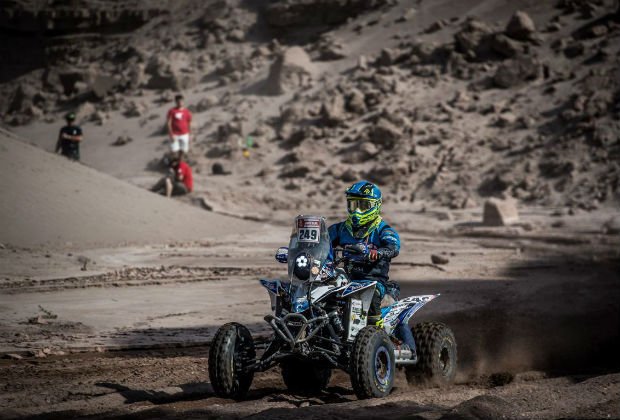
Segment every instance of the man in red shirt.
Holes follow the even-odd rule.
[[[159,180],[151,189],[151,191],[164,194],[168,197],[175,195],[183,195],[192,192],[193,188],[193,177],[191,168],[182,158],[182,152],[180,152],[171,160],[168,175]]]
[[[183,95],[179,95],[175,96],[175,107],[169,110],[167,116],[167,124],[168,132],[171,143],[171,150],[175,153],[181,151],[187,154],[189,151],[189,145],[191,133],[191,125],[192,115],[190,111],[182,105],[184,100]]]

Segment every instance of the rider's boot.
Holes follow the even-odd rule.
[[[403,347],[406,346],[411,352],[411,360],[416,361],[418,358],[416,350],[416,347],[413,335],[408,325],[406,324],[401,324],[396,327],[396,333],[397,337],[403,341]]]
[[[369,315],[367,325],[375,325],[381,327],[382,327],[382,321],[383,321],[380,315]]]

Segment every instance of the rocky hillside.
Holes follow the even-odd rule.
[[[620,10],[614,2],[599,0],[563,0],[548,2],[451,1],[361,0],[211,1],[149,2],[149,9],[140,8],[144,2],[124,2],[120,11],[113,1],[4,1],[0,22],[1,31],[39,47],[29,55],[33,62],[3,68],[0,109],[8,127],[57,120],[63,111],[76,107],[83,124],[104,124],[116,115],[124,115],[138,130],[161,126],[150,113],[153,106],[169,103],[176,91],[189,93],[191,108],[201,121],[191,159],[199,174],[224,174],[210,184],[210,199],[260,211],[316,206],[317,191],[341,192],[343,185],[363,176],[386,187],[393,202],[427,201],[452,208],[477,207],[486,196],[510,195],[525,203],[592,209],[602,205],[615,206],[620,202]],[[242,161],[239,144],[251,135],[254,149],[251,161]],[[17,54],[20,43],[5,47]]]

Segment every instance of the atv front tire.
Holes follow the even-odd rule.
[[[374,326],[366,326],[356,336],[352,349],[350,370],[351,382],[356,396],[361,399],[386,397],[391,391],[394,384],[395,362],[394,348],[392,343],[385,331]]]
[[[317,394],[326,388],[331,377],[332,372],[332,368],[318,366],[312,363],[293,358],[289,358],[281,363],[281,368],[283,380],[289,390],[296,393],[311,395]]]
[[[444,387],[452,384],[456,375],[457,363],[457,350],[456,341],[453,333],[445,324],[436,322],[425,322],[416,325],[411,329],[415,340],[418,359],[418,363],[414,366],[408,366],[406,369],[406,376],[409,383],[421,384]]]
[[[248,329],[243,325],[236,323],[228,323],[219,328],[210,347],[208,364],[210,381],[216,395],[225,398],[239,399],[244,397],[251,385],[254,375],[254,371],[247,371],[246,367],[254,361],[256,356],[253,339]]]

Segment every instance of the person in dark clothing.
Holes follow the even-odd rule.
[[[76,114],[72,112],[66,115],[65,118],[67,124],[61,128],[59,134],[55,149],[55,153],[60,153],[68,158],[72,160],[79,161],[80,159],[80,144],[83,139],[83,134],[81,128],[75,124]]]

